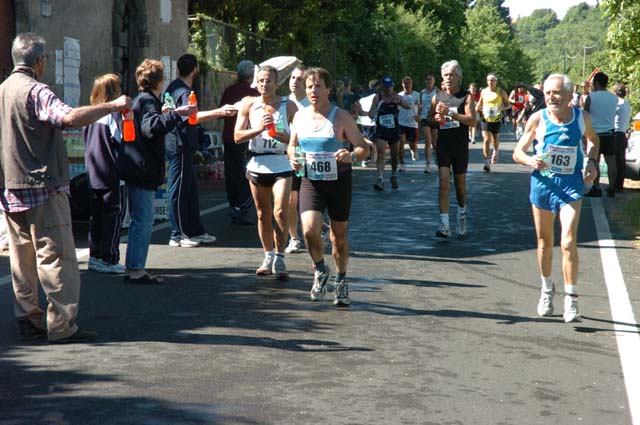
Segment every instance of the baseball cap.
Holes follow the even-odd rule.
[[[391,76],[384,76],[382,79],[382,85],[387,86],[393,86],[394,84],[394,82]]]

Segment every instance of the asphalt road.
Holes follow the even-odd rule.
[[[50,425],[343,424],[543,424],[639,424],[627,392],[640,378],[637,368],[623,370],[619,341],[633,342],[622,355],[640,359],[632,344],[640,338],[637,320],[622,322],[613,318],[605,281],[618,267],[601,259],[601,252],[615,253],[634,312],[640,309],[639,255],[625,229],[611,225],[611,242],[598,237],[595,218],[615,210],[617,198],[585,201],[579,235],[580,259],[579,292],[583,323],[565,324],[562,319],[562,295],[555,296],[556,316],[541,319],[535,312],[539,288],[533,223],[528,198],[528,171],[510,160],[513,142],[505,142],[500,160],[491,173],[481,172],[480,144],[473,145],[468,179],[468,237],[444,242],[433,237],[438,223],[436,174],[423,174],[424,162],[410,163],[408,171],[400,174],[400,189],[374,192],[374,170],[358,169],[354,172],[354,195],[350,226],[351,259],[348,277],[351,284],[352,306],[338,310],[329,300],[313,303],[308,296],[312,278],[311,263],[306,252],[286,256],[291,278],[287,283],[253,275],[262,258],[256,227],[231,226],[224,210],[225,196],[219,184],[202,192],[205,227],[220,240],[214,246],[189,249],[168,247],[168,230],[162,226],[154,233],[148,264],[150,270],[168,277],[164,286],[132,287],[118,277],[97,274],[86,269],[87,257],[81,258],[82,290],[79,324],[100,332],[96,343],[61,346],[19,342],[12,310],[10,285],[0,279],[0,425]],[[553,278],[561,284],[561,254],[556,247]],[[0,258],[0,272],[8,274],[7,258]],[[87,247],[78,224],[78,248]]]

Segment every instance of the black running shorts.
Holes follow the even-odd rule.
[[[288,178],[293,175],[293,171],[289,171],[278,173],[255,173],[247,170],[246,174],[246,178],[253,184],[258,185],[256,186],[272,187],[278,180]]]
[[[333,181],[313,181],[303,177],[300,189],[299,201],[301,214],[307,211],[318,211],[323,213],[326,207],[330,220],[341,221],[348,221],[350,213],[352,194],[352,179],[351,172],[338,174],[338,179]]]

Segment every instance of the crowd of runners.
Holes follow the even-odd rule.
[[[194,213],[199,210],[192,167],[193,153],[189,149],[194,130],[188,122],[225,118],[226,174],[235,176],[231,186],[227,185],[232,221],[237,224],[253,224],[245,213],[253,200],[257,214],[257,229],[264,253],[255,272],[284,280],[289,277],[284,254],[300,253],[304,243],[314,267],[309,299],[317,302],[325,297],[331,273],[324,257],[325,245],[330,239],[334,267],[333,304],[344,307],[350,304],[347,270],[349,259],[348,227],[352,196],[352,168],[356,163],[376,168],[373,190],[385,192],[386,155],[390,163],[389,188],[399,188],[399,172],[405,172],[405,145],[409,147],[411,161],[419,161],[418,138],[424,138],[425,173],[437,172],[439,224],[434,236],[443,239],[451,238],[450,191],[453,182],[456,202],[455,231],[459,237],[467,236],[466,176],[469,164],[469,145],[475,142],[477,126],[481,127],[485,173],[499,161],[500,132],[503,121],[508,118],[513,132],[520,136],[512,159],[532,169],[530,195],[537,239],[541,289],[537,312],[544,317],[553,313],[554,284],[550,279],[555,218],[560,217],[565,322],[580,321],[576,288],[578,272],[577,232],[585,183],[595,182],[588,196],[600,196],[598,160],[603,153],[609,167],[608,196],[622,190],[616,156],[630,118],[624,99],[624,86],[616,85],[614,94],[607,91],[608,78],[602,72],[593,76],[593,93],[582,97],[566,74],[551,74],[537,87],[518,83],[509,94],[498,85],[498,75],[490,74],[482,91],[473,83],[464,89],[461,65],[453,59],[440,66],[441,85],[436,84],[436,73],[426,73],[423,90],[415,91],[412,77],[401,78],[402,91],[395,93],[396,83],[390,74],[369,83],[369,90],[354,94],[349,77],[336,81],[326,69],[297,67],[289,74],[289,96],[278,96],[278,69],[266,65],[257,70],[255,90],[248,84],[253,77],[253,64],[245,60],[238,65],[239,81],[222,95],[230,103],[212,111],[197,111],[190,97],[191,86],[199,68],[193,55],[185,55],[178,61],[180,77],[163,90],[163,63],[147,59],[135,71],[141,93],[133,101],[116,90],[118,78],[97,79],[92,100],[96,104],[77,121],[66,123],[76,110],[67,107],[44,85],[34,81],[44,70],[41,60],[43,40],[25,35],[14,43],[14,57],[20,65],[0,89],[4,101],[34,86],[46,94],[49,104],[57,105],[54,115],[46,116],[46,105],[36,104],[35,119],[43,128],[86,125],[87,152],[129,158],[125,178],[132,220],[125,267],[118,264],[119,254],[114,234],[93,233],[89,269],[109,273],[122,273],[129,283],[158,284],[163,280],[144,271],[151,233],[150,208],[154,190],[162,181],[165,152],[170,161],[171,227],[170,247],[188,248],[215,242]],[[27,274],[25,242],[29,217],[25,219],[24,212],[48,203],[49,192],[42,192],[45,204],[25,205],[24,187],[14,188],[6,181],[1,205],[8,220],[14,280],[22,336],[42,336],[41,312],[30,297],[35,282],[15,282],[15,276]],[[99,212],[92,212],[103,224],[120,220],[123,193],[117,178],[106,187],[92,187]],[[51,341],[76,342],[93,338],[70,323],[61,323],[59,333],[48,332]],[[126,132],[112,131],[125,124],[118,117],[122,108],[131,109],[137,138],[129,143],[120,143]],[[57,299],[54,308],[67,309],[66,315],[76,317],[77,294],[67,300]],[[124,148],[111,152],[94,151],[89,143],[99,143],[101,136]],[[15,134],[3,134],[3,140],[34,137],[25,126],[16,125]],[[4,172],[19,174],[20,168],[6,168],[11,162],[3,149]],[[120,170],[123,159],[118,157],[111,170],[97,170],[99,175]],[[61,288],[43,282],[44,290],[53,295]],[[21,117],[4,114],[3,121],[16,123]],[[111,113],[118,119],[93,122]],[[157,170],[150,174],[150,161],[157,160]],[[65,272],[78,266],[70,259]],[[247,161],[242,161],[245,151],[233,147],[246,146]],[[176,105],[160,102],[174,97]],[[51,313],[60,323],[65,317]],[[99,239],[106,241],[101,247],[94,242]]]

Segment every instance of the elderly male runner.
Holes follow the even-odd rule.
[[[465,236],[467,219],[466,208],[466,175],[469,161],[468,128],[476,124],[473,95],[461,88],[462,73],[459,63],[454,60],[444,63],[441,67],[444,88],[433,97],[429,117],[439,123],[436,148],[438,163],[439,186],[438,199],[440,218],[440,224],[435,236],[442,238],[447,238],[451,235],[449,223],[449,207],[450,175],[453,170],[456,198],[458,203],[457,220],[457,231],[459,236]]]
[[[555,217],[559,215],[561,228],[562,266],[565,292],[563,317],[565,322],[580,321],[576,288],[578,275],[577,234],[583,194],[584,182],[592,182],[596,175],[596,156],[598,152],[598,137],[594,130],[588,113],[570,105],[573,82],[564,74],[551,74],[544,83],[544,95],[547,108],[533,114],[527,123],[524,134],[515,148],[513,157],[516,162],[532,167],[530,196],[538,243],[538,263],[541,275],[542,288],[537,310],[539,316],[552,316],[554,287],[551,277]],[[533,140],[537,140],[533,157],[526,153]],[[583,172],[584,155],[589,157]]]
[[[305,176],[302,181],[300,191],[300,206],[302,227],[306,245],[314,263],[315,271],[314,280],[310,295],[312,301],[322,299],[326,293],[326,287],[330,272],[324,262],[324,247],[321,235],[321,229],[323,222],[323,211],[327,209],[331,224],[332,253],[336,269],[336,276],[334,286],[334,305],[347,307],[350,303],[346,274],[349,257],[349,247],[347,239],[347,228],[350,211],[352,186],[351,179],[352,164],[369,156],[369,148],[350,113],[331,104],[328,97],[333,83],[330,74],[323,68],[310,68],[305,74],[306,95],[312,106],[301,110],[295,115],[288,152],[292,167],[297,170],[304,166],[297,162],[295,155],[297,146],[301,147],[304,157]],[[349,152],[349,144],[355,146],[353,152]]]

